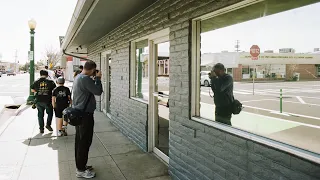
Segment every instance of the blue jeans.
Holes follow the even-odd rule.
[[[51,103],[38,102],[37,101],[36,106],[38,110],[38,115],[39,129],[42,130],[44,129],[44,110],[45,112],[45,109],[48,116],[47,117],[47,121],[46,125],[51,126],[53,115],[53,108]]]

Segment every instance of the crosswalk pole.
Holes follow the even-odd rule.
[[[280,89],[280,113],[282,113],[282,89]]]

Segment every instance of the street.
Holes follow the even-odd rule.
[[[28,97],[29,93],[29,74],[18,74],[15,76],[9,76],[3,75],[0,79],[0,112],[1,110],[5,104],[22,104],[26,102],[26,98]]]
[[[20,105],[26,103],[26,99],[28,98],[29,92],[29,74],[18,74],[15,76],[10,76],[2,75],[2,77],[0,77],[0,127],[7,121],[10,116],[12,110],[7,110],[3,107],[6,105]]]
[[[320,99],[320,81],[313,81],[309,82],[284,82],[262,83],[255,83],[255,90],[253,95],[253,83],[244,83],[234,82],[234,95],[244,106],[243,112],[238,115],[233,115],[231,120],[232,126],[237,128],[283,142],[301,148],[320,153],[320,135],[319,131],[320,127],[320,114],[318,113],[320,105],[319,99]],[[200,116],[214,121],[214,103],[212,98],[209,93],[211,87],[201,87],[201,103]],[[282,114],[280,111],[280,89],[282,89],[282,94],[283,98],[282,103]]]

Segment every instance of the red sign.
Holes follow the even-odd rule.
[[[250,52],[252,60],[258,60],[258,56],[260,55],[260,49],[258,45],[254,45],[250,48]]]

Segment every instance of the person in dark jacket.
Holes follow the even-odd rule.
[[[231,76],[225,72],[225,68],[223,64],[219,63],[213,67],[213,68],[210,75],[211,83],[211,88],[214,94],[215,112],[215,120],[218,122],[223,123],[229,125],[231,125],[232,110],[232,105],[234,100],[233,91],[233,80],[232,76]]]
[[[47,115],[47,119],[46,126],[45,126],[49,131],[53,131],[52,127],[51,126],[53,116],[52,97],[52,92],[55,87],[56,87],[55,83],[51,80],[48,80],[48,71],[44,70],[40,70],[40,76],[42,76],[31,85],[31,91],[35,93],[36,93],[36,106],[38,110],[38,117],[40,133],[44,133],[44,111],[46,111]]]

